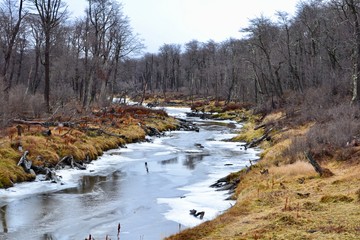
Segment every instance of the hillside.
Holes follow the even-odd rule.
[[[360,232],[358,221],[360,214],[359,204],[360,200],[360,185],[359,147],[356,132],[348,129],[355,127],[358,110],[348,105],[334,105],[319,113],[325,121],[320,121],[310,118],[301,116],[301,105],[297,114],[292,115],[286,114],[286,109],[280,109],[259,115],[255,120],[249,118],[243,130],[236,139],[248,141],[261,136],[269,130],[269,137],[260,144],[263,151],[259,162],[237,173],[231,174],[240,180],[234,195],[237,203],[225,213],[219,216],[215,220],[206,222],[192,229],[188,229],[165,239],[170,240],[241,239],[358,239]],[[308,157],[312,158],[321,165],[322,174],[317,173],[310,163]],[[341,125],[334,127],[340,119],[328,117],[328,113],[334,115],[341,116]],[[347,142],[341,142],[341,137],[349,133]]]

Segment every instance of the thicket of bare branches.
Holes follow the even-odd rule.
[[[73,20],[68,19],[67,6],[63,0],[35,0],[31,1],[17,0],[0,0],[0,62],[2,67],[1,72],[1,104],[0,115],[2,126],[15,116],[25,116],[38,117],[42,114],[52,112],[60,105],[64,105],[68,102],[79,102],[83,108],[87,108],[93,103],[99,103],[106,104],[116,92],[122,84],[120,83],[121,65],[125,59],[142,49],[142,45],[137,35],[133,33],[127,17],[123,14],[121,4],[114,0],[88,0],[88,6],[84,17]]]
[[[286,13],[278,12],[276,21],[263,16],[252,19],[247,27],[241,30],[245,36],[241,39],[230,39],[220,43],[209,41],[205,43],[194,40],[182,46],[177,44],[164,44],[156,54],[146,54],[142,57],[131,58],[133,53],[139,53],[143,46],[137,35],[132,32],[129,20],[123,12],[121,4],[114,0],[89,0],[85,16],[74,21],[67,20],[66,4],[61,0],[22,1],[24,0],[0,0],[0,60],[3,66],[1,80],[2,101],[1,122],[6,123],[5,117],[12,116],[14,110],[19,115],[37,109],[32,115],[40,116],[41,107],[29,107],[29,100],[25,103],[21,99],[39,98],[43,96],[44,101],[36,101],[38,106],[45,104],[45,109],[51,111],[68,102],[77,102],[77,107],[87,108],[92,104],[105,105],[115,96],[132,95],[142,102],[147,94],[161,94],[165,99],[171,92],[178,92],[190,98],[201,96],[229,102],[256,103],[261,111],[286,106],[287,115],[299,115],[301,120],[315,119],[320,121],[318,113],[328,106],[336,105],[342,102],[357,104],[359,100],[360,33],[359,20],[360,7],[358,1],[340,0],[323,1],[319,0],[300,1],[295,16],[290,17]],[[48,18],[43,18],[47,14],[53,17],[52,21],[46,22]],[[55,6],[49,9],[43,8],[46,6]],[[46,5],[49,1],[56,5]]]
[[[317,92],[317,98],[312,98],[311,102],[333,102],[332,98],[343,98],[347,101],[352,98],[353,103],[358,102],[358,80],[360,61],[360,32],[358,24],[360,5],[357,1],[339,0],[325,1],[311,0],[300,2],[295,16],[291,17],[287,13],[279,12],[276,20],[261,16],[250,21],[249,26],[241,30],[244,35],[244,39],[232,39],[219,43],[212,41],[204,43],[194,40],[182,47],[175,44],[164,44],[159,50],[159,54],[149,54],[140,59],[131,59],[125,64],[124,78],[133,80],[133,86],[137,87],[139,94],[143,92],[155,92],[164,94],[174,91],[185,91],[190,96],[196,95],[229,101],[246,102],[254,102],[260,104],[270,104],[269,108],[276,108],[283,105],[285,99],[294,95],[303,95],[303,101],[310,102],[306,96],[307,89],[322,90]]]

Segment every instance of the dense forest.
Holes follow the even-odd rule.
[[[182,46],[177,44],[164,44],[156,54],[141,54],[144,47],[138,35],[134,33],[120,3],[114,0],[88,0],[88,6],[83,17],[71,20],[65,3],[60,0],[2,0],[0,11],[0,49],[2,102],[0,111],[2,125],[6,125],[11,117],[40,117],[45,111],[49,113],[61,107],[80,110],[88,108],[94,104],[101,106],[106,105],[115,96],[137,96],[141,102],[148,94],[156,95],[166,98],[168,94],[177,93],[190,99],[197,97],[210,97],[214,100],[220,100],[250,104],[270,108],[276,108],[287,102],[288,114],[296,113],[298,101],[309,101],[309,110],[340,100],[349,104],[359,102],[360,86],[358,82],[360,75],[360,2],[355,0],[335,0],[327,1],[315,0],[299,2],[295,16],[279,11],[273,19],[262,16],[250,20],[248,27],[238,30],[244,33],[243,39],[231,39],[218,43],[213,41],[201,42],[194,40]],[[320,104],[312,104],[315,100]]]

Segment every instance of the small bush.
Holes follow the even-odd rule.
[[[335,149],[342,148],[350,144],[354,137],[360,133],[360,122],[358,121],[359,115],[359,110],[356,108],[348,105],[342,104],[329,109],[328,111],[324,113],[328,118],[328,120],[323,122],[319,122],[314,125],[308,132],[306,136],[307,147],[312,150],[316,154],[328,154],[332,155]],[[341,157],[346,157],[346,154]]]

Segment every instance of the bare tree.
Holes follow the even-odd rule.
[[[0,40],[3,53],[4,61],[1,72],[1,75],[3,79],[4,85],[3,94],[5,102],[8,100],[8,96],[11,85],[11,79],[9,76],[9,71],[11,59],[13,52],[14,47],[16,43],[20,29],[20,26],[25,14],[24,15],[23,4],[24,0],[20,0],[17,7],[15,0],[5,0],[0,9],[0,30],[1,34]]]
[[[345,6],[343,5],[344,12],[348,17],[348,18],[351,22],[352,30],[353,28],[354,37],[355,41],[354,42],[354,57],[353,55],[354,63],[354,73],[352,81],[353,85],[353,93],[352,102],[360,102],[360,47],[360,10],[359,1],[353,0],[343,0],[342,3],[346,5]],[[347,15],[347,11],[351,15]],[[346,6],[349,9],[345,9]]]
[[[51,61],[50,57],[51,45],[51,39],[54,29],[65,19],[66,13],[66,6],[62,0],[32,0],[35,6],[40,17],[45,38],[44,62],[45,74],[44,101],[45,100],[47,112],[50,112],[50,71]]]
[[[280,70],[283,60],[275,58],[275,49],[276,43],[278,39],[279,34],[279,30],[275,24],[269,19],[262,16],[262,17],[250,20],[251,24],[248,28],[243,29],[244,32],[248,32],[250,35],[251,41],[248,42],[253,46],[252,50],[254,54],[258,54],[262,61],[257,67],[261,70],[262,77],[266,78],[269,86],[271,86],[271,97],[274,94],[279,97],[282,97],[283,93],[283,88],[282,84],[278,71]],[[264,67],[261,66],[264,65]]]
[[[26,21],[29,27],[29,34],[32,47],[33,57],[31,63],[30,61],[31,67],[28,75],[27,82],[27,89],[31,94],[35,94],[40,85],[41,81],[41,68],[40,70],[41,62],[41,52],[42,46],[44,42],[44,34],[42,28],[41,22],[37,15],[33,14],[29,14],[26,18]]]
[[[122,12],[122,5],[114,0],[88,0],[87,19],[88,33],[87,40],[89,43],[88,49],[91,53],[91,57],[86,53],[86,61],[88,65],[88,71],[83,106],[88,107],[91,102],[96,99],[96,93],[98,93],[99,98],[102,102],[107,101],[107,93],[113,90],[118,73],[119,61],[123,58],[141,49],[142,45],[136,36],[132,32],[127,18]],[[111,81],[111,75],[113,80]]]

